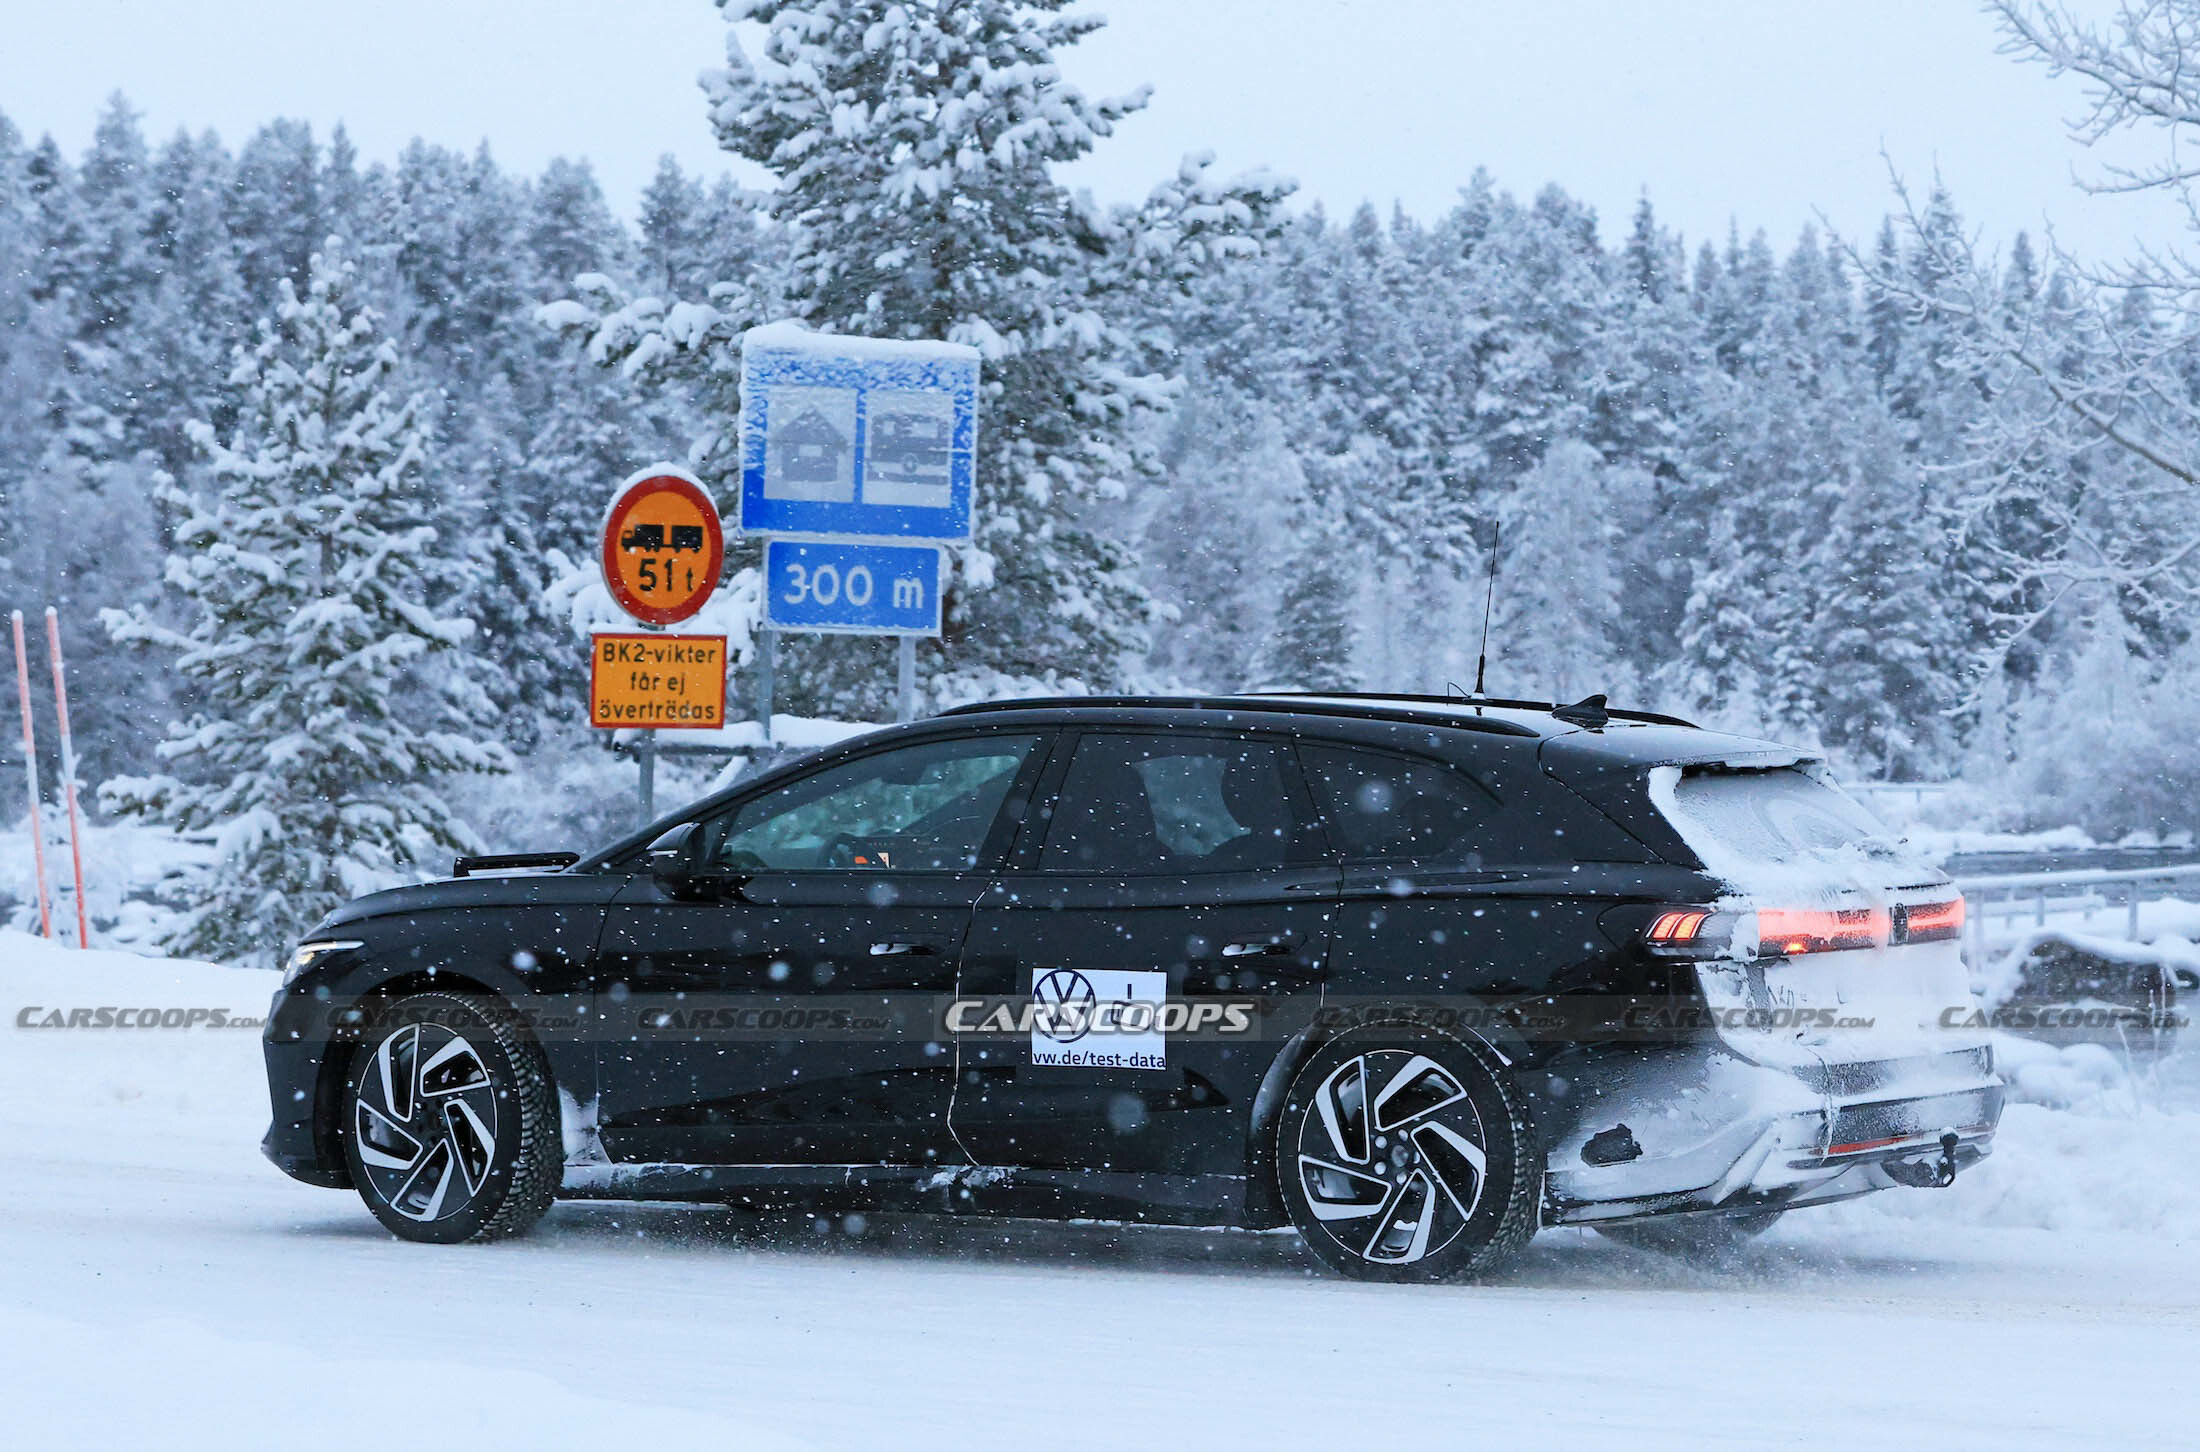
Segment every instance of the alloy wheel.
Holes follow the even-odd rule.
[[[1464,1231],[1483,1195],[1487,1177],[1486,1130],[1467,1088],[1458,1076],[1425,1053],[1399,1049],[1374,1049],[1345,1060],[1321,1081],[1300,1121],[1296,1169],[1308,1208],[1320,1228],[1348,1253],[1373,1265],[1406,1265],[1442,1251]]]
[[[354,1112],[357,1156],[375,1196],[393,1212],[413,1222],[432,1223],[463,1211],[479,1197],[497,1157],[498,1094],[492,1075],[479,1050],[467,1038],[439,1024],[425,1023],[403,1026],[381,1042],[359,1083]]]

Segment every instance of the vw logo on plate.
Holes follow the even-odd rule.
[[[1041,1035],[1058,1043],[1073,1043],[1085,1036],[1092,1026],[1097,997],[1091,982],[1080,971],[1054,968],[1035,978],[1032,995],[1038,1010],[1033,1019],[1033,1028]]]

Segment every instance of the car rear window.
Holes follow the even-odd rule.
[[[1497,802],[1460,772],[1429,762],[1411,761],[1384,753],[1310,744],[1300,749],[1335,850],[1345,862],[1441,861],[1463,855],[1474,844],[1480,827],[1496,812]]]
[[[1759,770],[1688,770],[1681,775],[1664,807],[1674,826],[1690,844],[1719,849],[1722,856],[1759,863],[1791,864],[1856,850],[1875,857],[1897,851],[1891,832],[1866,809],[1822,778],[1796,767]]]

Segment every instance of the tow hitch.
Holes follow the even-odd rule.
[[[1958,1168],[1955,1154],[1959,1142],[1957,1133],[1950,1131],[1942,1135],[1939,1141],[1940,1154],[1937,1160],[1884,1161],[1881,1168],[1899,1184],[1915,1188],[1944,1188],[1954,1183]]]

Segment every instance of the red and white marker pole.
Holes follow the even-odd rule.
[[[33,847],[41,930],[42,935],[51,940],[53,933],[44,859],[37,761],[22,611],[11,612],[19,692],[28,797],[29,831]]]
[[[63,780],[73,877],[79,949],[89,949],[88,916],[82,863],[80,826],[77,797],[76,771],[66,693],[63,660],[56,609],[50,606],[44,611],[56,700]]]

